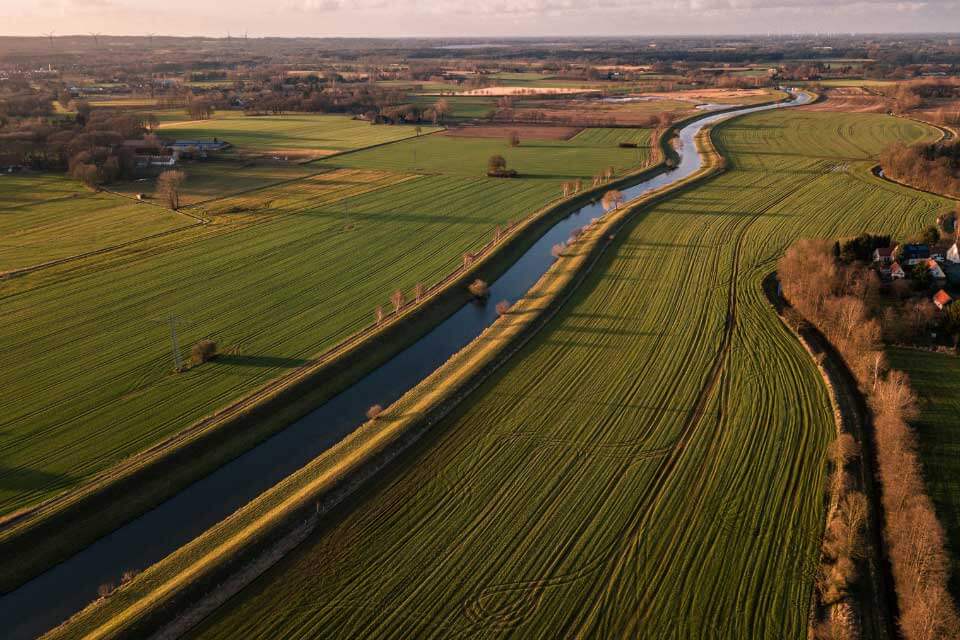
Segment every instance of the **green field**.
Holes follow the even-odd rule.
[[[618,174],[635,168],[649,160],[650,131],[641,129],[600,129],[587,133],[582,133],[569,140],[522,140],[519,146],[511,147],[505,139],[452,137],[442,135],[424,136],[406,142],[402,145],[391,145],[362,151],[324,161],[339,166],[397,171],[412,167],[417,171],[435,173],[447,173],[468,176],[481,176],[486,174],[488,157],[498,154],[506,158],[508,167],[517,170],[521,177],[554,182],[558,189],[560,181],[575,178],[589,178],[602,168],[614,165]],[[626,139],[643,144],[641,150],[619,148],[617,143]]]
[[[489,112],[496,107],[496,98],[479,96],[450,96],[428,95],[412,95],[411,103],[422,108],[430,107],[441,99],[446,101],[450,110],[445,119],[453,121],[486,118]]]
[[[0,272],[22,268],[117,245],[150,235],[195,224],[195,220],[166,209],[108,194],[90,192],[75,181],[59,175],[14,174],[0,176]]]
[[[917,432],[927,489],[934,502],[938,519],[946,530],[950,553],[954,563],[950,586],[955,598],[960,594],[960,492],[960,400],[960,359],[953,355],[915,350],[893,348],[888,351],[892,367],[908,373],[914,390],[920,397],[920,417],[912,423]]]
[[[181,202],[185,205],[226,197],[236,193],[265,187],[275,183],[296,179],[318,173],[324,168],[309,164],[280,163],[263,160],[246,162],[230,160],[219,161],[210,160],[188,163],[182,163],[177,167],[187,175],[182,187]],[[131,196],[141,193],[155,196],[155,181],[152,177],[133,181],[111,184],[109,188],[113,191]]]
[[[505,141],[467,140],[427,136],[341,157],[342,169],[315,162],[310,170],[322,174],[204,202],[199,209],[214,222],[71,266],[70,270],[49,270],[0,284],[0,354],[19,365],[2,369],[0,407],[0,515],[22,508],[78,483],[166,437],[372,323],[374,307],[384,304],[397,287],[410,294],[416,283],[433,284],[460,264],[464,252],[477,250],[491,239],[495,226],[526,217],[561,195],[559,171],[591,176],[619,157],[627,167],[639,153],[605,145],[549,142],[521,148],[525,164],[541,173],[531,179],[490,179],[481,175],[491,145],[507,146]],[[226,356],[182,374],[173,374],[168,319],[176,315],[182,352],[204,337],[216,340]],[[198,175],[199,165],[186,165],[188,195],[201,199],[219,189],[234,191],[254,178],[241,173]],[[404,162],[415,147],[436,173],[417,175]],[[364,131],[403,131],[398,128],[365,126]]]
[[[200,638],[459,637],[803,638],[824,517],[825,449],[836,432],[826,392],[809,355],[780,323],[760,289],[782,251],[799,236],[835,237],[871,230],[908,234],[931,222],[942,202],[875,179],[866,172],[878,151],[891,140],[934,140],[937,131],[894,117],[784,111],[749,116],[719,129],[717,146],[730,159],[726,173],[637,214],[563,310],[495,375],[433,430],[431,436],[332,516],[303,544],[204,623],[193,635]]]
[[[241,150],[282,154],[309,154],[316,155],[360,148],[415,136],[415,127],[410,125],[376,125],[344,115],[312,114],[299,113],[275,116],[248,116],[236,111],[218,111],[212,119],[189,121],[184,114],[179,121],[163,121],[158,131],[162,137],[176,139],[211,139],[215,137],[231,143]],[[423,124],[423,133],[433,131],[432,127]]]

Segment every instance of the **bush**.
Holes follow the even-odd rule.
[[[366,417],[370,420],[375,420],[380,416],[383,411],[383,407],[378,404],[373,404],[366,412]]]
[[[473,296],[478,299],[486,299],[489,295],[489,287],[487,283],[481,279],[477,279],[469,285],[468,289]]]
[[[217,343],[207,338],[196,343],[191,350],[191,362],[195,365],[199,365],[211,360],[217,356]]]

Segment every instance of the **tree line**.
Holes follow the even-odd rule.
[[[886,147],[879,158],[885,175],[893,179],[927,191],[955,195],[960,195],[960,142],[951,142],[908,145],[898,142]]]
[[[917,453],[917,437],[908,422],[917,415],[917,403],[906,373],[889,368],[883,348],[881,324],[865,301],[875,285],[868,270],[859,265],[845,265],[837,259],[830,241],[803,239],[792,245],[778,263],[778,274],[785,296],[800,315],[817,326],[842,355],[868,401],[872,414],[884,519],[883,533],[892,567],[900,614],[897,625],[906,640],[950,639],[960,637],[960,617],[948,591],[950,565],[945,535],[924,484],[921,462]],[[832,534],[824,542],[827,552],[834,542]],[[852,570],[852,564],[841,571]]]

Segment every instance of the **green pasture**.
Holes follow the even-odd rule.
[[[104,193],[96,193],[84,188],[76,181],[60,175],[22,173],[18,174],[0,174],[0,272],[18,269],[117,245],[150,235],[187,226],[196,221],[167,209]]]
[[[413,125],[376,125],[344,115],[295,113],[271,116],[248,116],[236,111],[219,111],[211,119],[191,121],[184,114],[180,121],[162,123],[157,133],[165,138],[191,140],[195,139],[208,140],[215,138],[229,142],[242,151],[285,153],[283,152],[321,154],[355,149],[399,140],[417,135]],[[434,129],[425,124],[422,128],[424,133]]]
[[[468,176],[482,176],[486,174],[488,159],[494,155],[501,155],[506,159],[508,168],[516,169],[522,178],[556,182],[576,178],[590,178],[605,167],[614,166],[619,174],[638,167],[639,163],[646,163],[649,158],[650,131],[639,129],[619,129],[611,131],[599,128],[596,133],[578,135],[569,140],[521,140],[520,146],[511,147],[506,138],[469,138],[438,135],[415,138],[399,144],[370,149],[335,158],[322,162],[344,167],[399,171],[404,169],[428,173],[441,173]],[[620,148],[617,143],[626,138],[643,144],[642,150]]]

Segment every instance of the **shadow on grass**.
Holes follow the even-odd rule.
[[[56,486],[63,486],[73,481],[74,477],[67,474],[21,467],[17,468],[11,468],[0,465],[0,491],[13,491],[17,492],[34,490]]]
[[[238,355],[222,354],[213,359],[210,363],[226,365],[271,368],[279,367],[292,368],[306,364],[308,360],[300,358],[295,358],[268,356]]]

